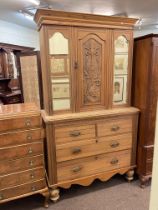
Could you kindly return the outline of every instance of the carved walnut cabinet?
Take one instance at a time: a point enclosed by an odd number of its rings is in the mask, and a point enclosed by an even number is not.
[[[39,26],[41,49],[43,86],[44,94],[44,105],[43,118],[46,124],[47,142],[47,165],[49,186],[51,189],[51,199],[55,201],[59,198],[59,194],[58,187],[68,188],[73,184],[79,184],[87,186],[97,178],[104,182],[117,173],[122,174],[126,173],[128,180],[132,180],[136,163],[135,164],[138,109],[130,107],[132,49],[133,41],[133,34],[132,30],[136,19],[124,18],[65,12],[49,10],[38,10],[35,16],[35,20]]]

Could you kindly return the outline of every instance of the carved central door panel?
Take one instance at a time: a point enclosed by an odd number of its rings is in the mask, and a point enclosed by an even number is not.
[[[77,58],[76,56],[78,70],[77,68],[77,109],[78,111],[85,110],[97,109],[106,108],[106,91],[105,80],[107,72],[107,48],[108,50],[107,43],[107,31],[100,30],[100,31],[96,33],[96,31],[90,30],[86,30],[78,29],[77,32],[77,43],[78,41],[77,50]]]

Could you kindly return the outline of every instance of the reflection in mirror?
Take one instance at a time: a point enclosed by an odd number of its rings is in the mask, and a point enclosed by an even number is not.
[[[69,51],[68,48],[68,39],[65,38],[62,33],[58,32],[55,32],[51,38],[49,40],[49,54],[54,55],[62,55],[66,54],[65,55],[69,54],[68,51]]]

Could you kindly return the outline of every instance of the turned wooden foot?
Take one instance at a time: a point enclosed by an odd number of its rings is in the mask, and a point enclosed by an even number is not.
[[[134,178],[134,170],[129,170],[126,174],[126,179],[129,181],[127,182],[131,182]]]
[[[149,181],[151,177],[147,176],[141,176],[139,177],[140,181],[140,186],[141,188],[145,188],[147,185],[147,184]]]
[[[60,197],[60,193],[59,195],[60,191],[59,189],[51,189],[50,192],[50,199],[54,202],[56,202]]]
[[[50,195],[49,191],[47,191],[41,194],[45,197],[44,203],[44,207],[47,208],[48,208],[49,204],[48,204],[50,196]]]

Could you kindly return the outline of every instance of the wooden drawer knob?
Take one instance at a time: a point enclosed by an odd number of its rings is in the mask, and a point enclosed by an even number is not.
[[[71,170],[75,173],[76,173],[80,171],[81,171],[82,167],[78,166],[76,167],[75,167]]]
[[[113,127],[112,125],[111,131],[117,131],[121,128],[119,126],[115,125]]]
[[[31,189],[32,191],[36,191],[36,186],[32,186]]]
[[[78,147],[72,149],[72,154],[77,154],[81,152],[81,149]]]
[[[110,161],[112,162],[109,162],[113,165],[117,164],[119,161],[117,158]]]
[[[34,153],[33,152],[32,148],[29,148],[28,153],[30,154]]]
[[[71,131],[70,134],[70,136],[75,137],[79,136],[80,135],[81,135],[80,131],[74,130],[76,131]]]
[[[26,138],[28,139],[26,140],[32,140],[32,135],[30,134],[28,134]]]
[[[1,193],[0,195],[0,200],[3,200],[4,198],[4,197]]]
[[[27,127],[31,126],[31,120],[29,119],[28,118],[25,122],[25,124]]]
[[[35,177],[35,176],[32,172],[30,175],[31,179],[34,179]]]
[[[29,161],[29,165],[32,166],[33,166],[33,161]]]
[[[119,142],[115,141],[116,142],[113,142],[109,145],[113,148],[115,148],[119,146],[120,145]]]

